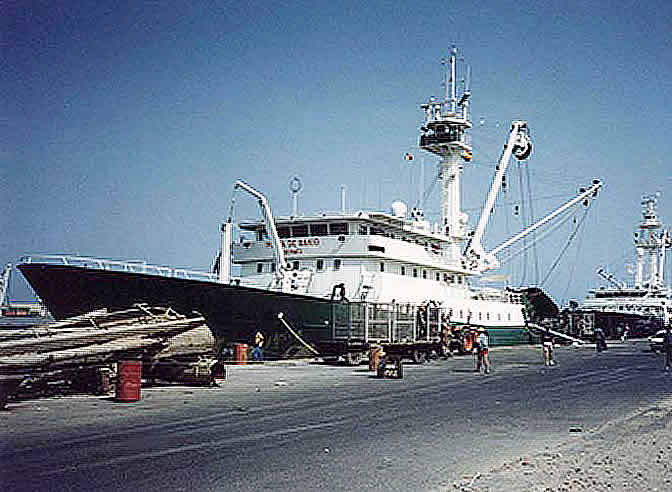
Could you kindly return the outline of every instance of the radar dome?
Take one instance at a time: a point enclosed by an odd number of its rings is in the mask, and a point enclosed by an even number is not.
[[[391,207],[392,209],[392,213],[395,217],[400,218],[405,218],[407,213],[407,206],[404,202],[400,201],[397,201],[393,202]]]

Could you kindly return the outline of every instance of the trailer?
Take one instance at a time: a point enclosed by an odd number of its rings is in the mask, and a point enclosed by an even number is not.
[[[325,360],[342,358],[350,365],[359,365],[369,354],[371,350],[380,347],[387,356],[397,359],[407,359],[417,363],[423,363],[438,356],[447,355],[450,328],[448,312],[432,302],[419,305],[394,303],[352,302],[343,302],[332,304],[330,321],[331,337],[315,342],[316,349]]]

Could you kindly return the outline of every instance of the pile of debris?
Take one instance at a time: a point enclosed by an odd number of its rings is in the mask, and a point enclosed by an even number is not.
[[[116,363],[121,360],[143,360],[143,378],[152,381],[160,380],[177,381],[195,384],[212,384],[216,360],[212,357],[214,340],[203,318],[195,313],[191,316],[181,315],[170,308],[135,305],[128,309],[111,312],[100,310],[58,322],[19,329],[0,330],[0,408],[4,407],[9,397],[17,393],[30,396],[54,394],[65,390],[103,394],[111,390],[110,386],[114,382]]]

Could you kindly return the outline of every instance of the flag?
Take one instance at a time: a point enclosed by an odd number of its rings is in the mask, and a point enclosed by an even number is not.
[[[405,153],[404,158],[407,161],[412,161],[414,158],[414,156],[410,153]]]

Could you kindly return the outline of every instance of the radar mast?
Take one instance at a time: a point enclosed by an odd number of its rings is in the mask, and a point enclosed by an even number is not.
[[[441,159],[440,163],[442,184],[441,203],[441,233],[462,242],[466,237],[467,216],[461,209],[461,176],[463,172],[463,161],[471,161],[472,149],[469,136],[465,132],[472,127],[469,117],[469,104],[470,92],[467,86],[458,98],[456,75],[457,49],[453,46],[446,71],[446,89],[443,101],[436,101],[433,97],[421,107],[425,114],[425,121],[421,129],[420,141],[419,145],[422,150],[438,155]]]

